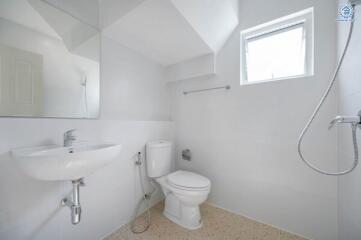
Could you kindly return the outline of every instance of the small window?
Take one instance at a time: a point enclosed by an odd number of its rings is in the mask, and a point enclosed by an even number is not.
[[[254,83],[300,77],[313,75],[313,9],[309,9],[304,11],[273,21],[251,29],[246,30],[241,32],[241,84],[250,84]]]

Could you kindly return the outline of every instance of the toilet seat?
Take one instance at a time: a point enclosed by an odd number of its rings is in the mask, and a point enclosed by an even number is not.
[[[168,184],[175,188],[190,191],[201,191],[208,190],[210,187],[210,180],[205,177],[198,174],[192,172],[179,170],[170,174],[167,177]]]

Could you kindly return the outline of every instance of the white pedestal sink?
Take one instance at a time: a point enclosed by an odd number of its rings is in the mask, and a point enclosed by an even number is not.
[[[16,160],[19,166],[24,173],[36,179],[43,180],[75,180],[83,178],[91,174],[97,170],[107,165],[118,157],[122,147],[118,144],[98,143],[89,143],[85,144],[75,144],[71,147],[49,146],[38,147],[18,149],[12,151],[12,155]]]

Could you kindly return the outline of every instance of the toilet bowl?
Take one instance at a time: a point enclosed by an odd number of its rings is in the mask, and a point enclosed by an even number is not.
[[[202,220],[199,205],[203,203],[207,199],[211,185],[208,179],[200,175],[191,172],[179,170],[166,176],[155,179],[160,185],[165,196],[165,207],[163,213],[166,217],[175,223],[185,228],[192,230],[202,227]]]
[[[146,151],[147,175],[154,180],[160,185],[165,196],[165,205],[163,213],[166,217],[175,223],[185,228],[192,230],[202,227],[202,219],[199,207],[207,198],[211,188],[211,181],[204,176],[188,171],[179,170],[174,172],[171,171],[172,153],[172,143],[164,140],[147,142]]]

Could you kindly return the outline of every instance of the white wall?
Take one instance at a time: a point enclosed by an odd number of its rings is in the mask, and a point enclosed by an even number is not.
[[[361,8],[357,7],[356,18],[354,28],[353,37],[350,44],[349,49],[339,76],[339,94],[340,98],[339,115],[356,115],[361,109],[361,64],[360,60],[361,48]],[[361,168],[359,165],[354,172],[345,176],[339,177],[339,240],[354,240],[361,239],[361,230],[360,226],[361,220],[361,190],[360,186],[361,178]],[[339,132],[339,163],[340,169],[345,169],[350,167],[354,157],[354,153],[350,125],[338,126]],[[349,23],[339,23],[338,42],[339,53],[343,50],[348,33],[349,27]],[[360,141],[360,132],[358,129],[358,140]],[[361,143],[359,142],[358,147],[360,151]]]
[[[102,118],[97,120],[44,119],[0,118],[0,240],[45,239],[61,240],[66,239],[100,239],[129,221],[141,196],[137,169],[134,164],[135,154],[139,151],[144,151],[144,146],[147,141],[155,139],[172,139],[172,124],[169,120],[169,109],[162,104],[169,101],[168,97],[158,92],[166,90],[161,67],[124,48],[116,46],[106,39],[103,43],[103,52],[104,68],[102,69],[101,96]],[[85,179],[86,186],[81,189],[81,202],[83,209],[82,222],[76,226],[71,226],[69,209],[59,207],[60,200],[71,192],[71,184],[67,182],[54,182],[38,181],[25,176],[16,166],[15,162],[10,158],[9,151],[14,148],[55,143],[61,144],[63,131],[72,128],[77,128],[79,140],[109,141],[123,144],[123,150],[118,160]],[[161,195],[158,194],[152,201],[157,201]]]
[[[194,153],[192,162],[182,161],[178,156],[178,167],[193,170],[210,178],[213,183],[209,201],[219,206],[289,231],[317,240],[337,240],[337,179],[315,173],[301,162],[297,154],[297,137],[313,110],[329,80],[335,65],[336,51],[336,2],[327,0],[312,1],[286,0],[241,0],[240,5],[240,25],[218,56],[217,63],[220,74],[216,77],[172,83],[174,90],[174,101],[172,117],[175,122],[177,151],[188,148]],[[308,8],[315,6],[315,76],[240,87],[240,47],[240,31],[277,18]],[[333,93],[311,129],[311,134],[306,136],[304,148],[306,156],[321,167],[334,170],[337,168],[336,131],[327,131],[327,123],[336,115],[337,105],[337,96]],[[184,96],[181,91],[221,85],[231,84],[232,89],[228,91],[223,90],[193,94]]]
[[[103,81],[101,86],[103,90],[101,114],[103,118],[108,118],[126,120],[136,120],[140,119],[145,120],[170,120],[170,95],[169,88],[164,81],[165,75],[165,69],[157,64],[149,60],[127,48],[122,46],[103,36],[102,43],[102,50],[106,57],[102,59],[102,77],[108,81]]]

